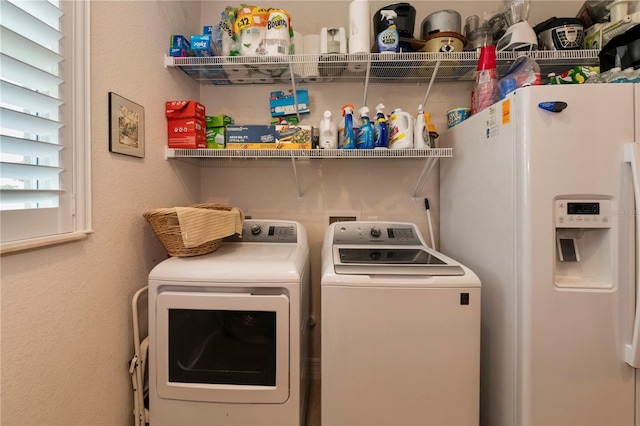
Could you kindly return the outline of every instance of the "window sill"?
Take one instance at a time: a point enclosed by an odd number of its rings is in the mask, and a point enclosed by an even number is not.
[[[93,232],[91,229],[87,231],[77,232],[25,240],[13,242],[9,242],[0,244],[0,256],[8,255],[31,250],[82,240],[87,238],[89,234]]]

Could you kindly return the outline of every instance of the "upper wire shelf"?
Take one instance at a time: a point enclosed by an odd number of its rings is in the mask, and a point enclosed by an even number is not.
[[[474,81],[479,55],[478,51],[445,53],[423,52],[388,54],[309,54],[274,57],[175,57],[165,56],[165,67],[178,67],[201,84],[206,85],[289,84],[293,82],[312,84],[332,82],[405,83],[423,84],[429,83],[437,67],[435,80],[440,82],[455,81]],[[583,50],[514,52],[497,52],[497,66],[499,75],[504,75],[515,60],[521,56],[527,56],[535,60],[540,67],[543,83],[549,73],[559,74],[579,65],[590,66],[599,66],[598,50]]]

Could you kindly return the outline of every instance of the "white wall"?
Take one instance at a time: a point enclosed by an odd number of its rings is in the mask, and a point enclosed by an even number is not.
[[[198,98],[199,87],[181,71],[164,69],[163,60],[171,33],[198,31],[200,2],[136,1],[92,1],[91,6],[91,38],[93,231],[88,240],[1,257],[2,275],[1,304],[2,312],[2,425],[123,425],[132,423],[132,394],[127,364],[133,353],[130,299],[136,290],[145,285],[149,270],[166,256],[166,252],[142,217],[143,211],[199,201],[199,170],[163,159],[166,140],[165,100]],[[142,159],[110,153],[108,149],[108,91],[115,92],[145,107],[146,157]]]
[[[269,91],[280,87],[199,87],[181,71],[162,67],[170,33],[200,33],[202,23],[216,23],[221,9],[231,3],[223,1],[192,2],[178,1],[92,1],[91,6],[92,90],[93,234],[85,241],[1,257],[1,287],[2,424],[57,425],[120,425],[132,423],[132,399],[128,363],[132,355],[131,295],[144,284],[149,270],[167,255],[141,214],[155,207],[169,207],[199,201],[220,201],[241,207],[246,213],[257,217],[298,219],[308,228],[314,260],[314,312],[319,315],[319,252],[327,211],[357,210],[365,219],[372,215],[385,219],[414,221],[427,234],[426,217],[423,205],[408,201],[425,160],[326,160],[300,164],[298,170],[304,194],[299,201],[292,180],[291,163],[274,161],[228,162],[201,169],[176,161],[165,161],[163,150],[167,140],[164,101],[175,99],[201,99],[210,114],[225,112],[241,123],[256,124],[267,122],[266,96]],[[146,128],[146,157],[141,159],[108,153],[107,94],[111,90],[145,107]],[[323,25],[346,25],[348,1],[298,2],[274,2],[291,11],[297,31],[316,34]],[[324,108],[338,109],[346,102],[361,102],[363,86],[309,86],[314,113],[307,122],[315,124]],[[444,111],[466,103],[471,86],[467,83],[436,84],[427,104],[439,131],[445,130]],[[372,86],[369,95],[371,102],[383,101],[390,108],[400,106],[413,113],[424,94],[425,86]],[[461,10],[464,20],[470,12],[480,13],[487,2],[416,2],[416,29],[427,13],[446,8]],[[534,2],[531,22],[538,22],[550,16],[573,16],[581,2]],[[420,196],[432,199],[437,210],[438,174],[435,169]],[[319,355],[319,327],[314,332],[314,357]],[[372,12],[389,3],[372,2]],[[494,10],[501,2],[489,2]]]
[[[312,312],[319,322],[312,334],[312,357],[318,359],[320,355],[321,310],[320,301],[320,252],[327,221],[327,212],[336,211],[356,212],[363,221],[373,217],[383,220],[415,222],[429,242],[429,230],[424,202],[414,203],[410,198],[426,160],[366,159],[338,159],[297,163],[303,197],[298,199],[291,160],[272,161],[258,160],[210,162],[210,167],[201,169],[202,200],[222,202],[239,207],[252,217],[297,220],[306,226],[311,246],[313,299]],[[224,113],[233,117],[236,124],[268,124],[270,119],[268,98],[270,91],[291,89],[290,85],[278,84],[266,86],[202,86],[201,99],[210,115]],[[339,26],[348,28],[348,0],[334,1],[284,1],[281,5],[291,16],[293,29],[303,35],[320,33],[322,26]],[[344,83],[300,84],[309,91],[312,114],[302,116],[302,124],[318,125],[324,109],[330,109],[339,118],[342,105],[352,103],[359,109],[364,98],[364,84]],[[367,105],[371,111],[380,102],[385,103],[387,113],[398,107],[415,115],[428,86],[400,83],[396,84],[370,84],[367,94]],[[425,106],[439,132],[446,131],[446,110],[469,105],[473,83],[467,82],[435,83]],[[419,37],[422,20],[435,11],[451,8],[461,12],[463,25],[467,16],[502,10],[502,1],[411,1],[416,10],[415,37]],[[540,22],[551,16],[575,16],[580,4],[576,2],[553,2],[533,1],[530,23]],[[418,198],[430,200],[435,238],[438,243],[439,214],[447,214],[439,211],[439,171],[436,165]],[[204,2],[201,24],[209,26],[220,14],[225,2]],[[372,14],[392,2],[372,1],[370,5]],[[273,2],[259,1],[251,4],[273,6]],[[553,13],[547,12],[553,4]]]

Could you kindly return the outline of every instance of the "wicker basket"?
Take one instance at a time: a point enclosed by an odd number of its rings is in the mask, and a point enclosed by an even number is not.
[[[145,212],[143,216],[151,225],[155,233],[161,241],[170,256],[177,257],[186,257],[202,255],[216,251],[221,245],[222,239],[213,240],[195,247],[188,248],[184,245],[178,217],[175,208],[160,208]],[[231,211],[232,207],[221,204],[214,203],[193,204],[189,207],[217,210]]]

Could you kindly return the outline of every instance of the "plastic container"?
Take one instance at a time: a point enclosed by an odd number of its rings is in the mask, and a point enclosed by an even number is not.
[[[354,106],[351,104],[347,104],[342,107],[342,113],[343,117],[340,124],[338,131],[339,135],[339,142],[338,149],[355,149],[355,138],[354,127],[353,112]]]
[[[492,105],[500,99],[499,93],[498,78],[496,66],[496,46],[486,46],[481,48],[477,71],[476,82],[474,90],[474,99],[475,105],[474,112],[477,113]]]
[[[438,143],[437,140],[439,136],[435,128],[435,125],[430,122],[430,114],[426,113],[425,116],[427,124],[429,135],[430,144],[430,148],[437,148]]]
[[[360,119],[360,126],[358,134],[356,138],[356,148],[361,149],[373,149],[375,142],[374,129],[370,119],[368,115],[370,110],[365,106],[359,109]]]
[[[392,10],[385,10],[387,9],[381,11],[381,19],[386,21],[386,28],[378,34],[376,39],[377,43],[377,49],[378,53],[397,53],[399,49],[399,34],[393,19],[398,15]]]
[[[413,148],[413,118],[410,114],[398,108],[392,112],[389,122],[389,149],[409,149]]]
[[[374,127],[374,149],[388,149],[389,145],[389,132],[387,120],[386,116],[383,111],[385,106],[381,103],[376,106],[376,117]]]
[[[323,117],[319,125],[319,148],[324,149],[338,149],[338,128],[337,124],[335,120],[333,120],[331,111],[327,110],[323,113]]]
[[[415,120],[414,133],[414,149],[426,149],[431,148],[431,144],[430,140],[429,131],[425,114],[423,108],[422,103],[418,108],[418,113]]]

